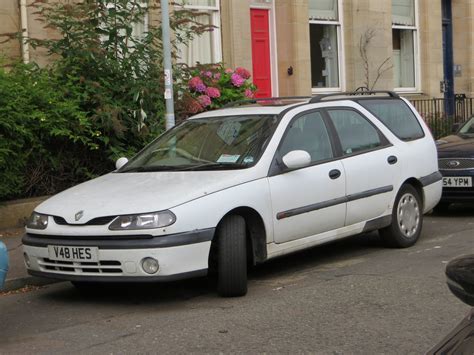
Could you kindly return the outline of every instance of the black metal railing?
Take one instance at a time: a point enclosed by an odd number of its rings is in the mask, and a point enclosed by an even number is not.
[[[474,106],[473,98],[468,98],[463,94],[457,94],[454,99],[454,115],[449,115],[446,113],[447,109],[447,100],[443,98],[421,99],[410,100],[432,131],[433,135],[436,139],[448,135],[452,133],[452,129],[454,124],[462,123],[469,119],[473,114]]]

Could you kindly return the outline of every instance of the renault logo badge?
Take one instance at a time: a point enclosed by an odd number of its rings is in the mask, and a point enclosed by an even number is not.
[[[448,162],[448,166],[452,168],[458,167],[460,164],[460,162],[455,160],[450,161]]]
[[[83,210],[79,211],[75,214],[75,221],[79,221],[83,216],[84,212]]]

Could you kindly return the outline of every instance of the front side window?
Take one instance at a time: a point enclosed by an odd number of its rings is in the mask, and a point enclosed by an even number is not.
[[[232,116],[189,120],[167,132],[151,143],[118,172],[180,171],[189,170],[219,170],[247,168],[256,164],[263,152],[278,122],[277,116],[272,115],[251,115],[247,116]]]
[[[178,62],[186,64],[190,66],[194,66],[199,63],[204,64],[217,63],[222,61],[221,44],[221,38],[220,9],[218,0],[176,0],[178,10],[181,7],[187,9],[192,10],[195,14],[192,20],[198,24],[210,27],[211,31],[205,31],[199,34],[195,34],[194,37],[185,44],[181,43],[178,46]]]
[[[381,99],[383,100],[360,100],[359,103],[373,114],[389,128],[389,130],[399,138],[406,141],[424,137],[424,133],[416,117],[406,103],[400,100]]]
[[[377,130],[362,115],[352,110],[339,110],[336,109],[328,111],[330,118],[334,125],[340,141],[343,155],[349,155],[360,152],[376,148],[382,145],[380,137]]]
[[[394,84],[395,88],[409,88],[413,89],[417,87],[416,78],[416,72],[417,34],[417,26],[415,13],[416,7],[415,0],[392,0],[392,36],[393,60]]]
[[[339,60],[340,35],[341,31],[339,18],[340,10],[338,7],[338,0],[309,0],[310,47],[311,59],[311,79],[313,89],[336,88],[340,87],[339,69],[340,65]]]
[[[286,134],[281,143],[280,152],[282,157],[289,152],[295,150],[302,150],[308,152],[311,157],[311,162],[316,162],[326,160],[332,158],[333,154],[328,132],[320,112],[312,112],[301,116],[294,120],[290,125]]]

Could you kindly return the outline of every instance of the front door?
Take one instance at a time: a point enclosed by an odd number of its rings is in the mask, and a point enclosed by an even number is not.
[[[265,9],[251,9],[251,31],[253,75],[253,82],[257,87],[256,97],[259,98],[272,97],[271,67],[270,44],[269,17],[269,10]]]
[[[301,238],[312,236],[339,228],[344,226],[346,210],[345,189],[346,180],[341,161],[332,159],[335,155],[332,143],[320,111],[313,111],[304,113],[296,117],[289,126],[283,138],[277,154],[281,158],[291,151],[300,150],[308,152],[311,157],[311,163],[306,167],[289,171],[282,171],[269,177],[272,204],[274,227],[274,239],[276,243],[282,243]]]

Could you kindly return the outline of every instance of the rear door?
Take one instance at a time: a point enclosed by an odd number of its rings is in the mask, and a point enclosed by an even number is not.
[[[376,218],[387,213],[394,198],[396,184],[399,179],[400,171],[398,161],[397,150],[385,137],[370,120],[357,110],[350,108],[328,108],[326,112],[336,134],[346,181],[347,209],[345,221],[345,226]]]

